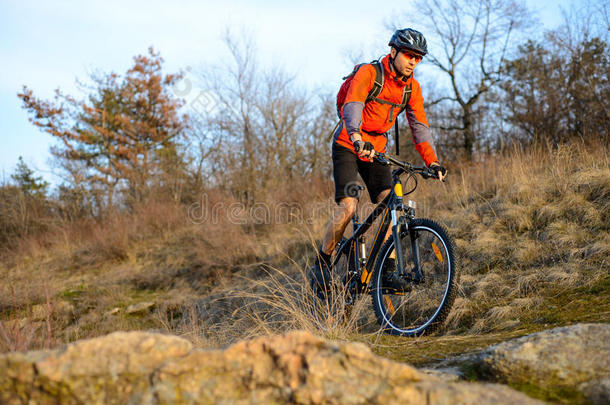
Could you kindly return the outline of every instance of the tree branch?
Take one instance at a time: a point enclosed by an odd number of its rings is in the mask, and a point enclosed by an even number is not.
[[[462,127],[454,126],[449,126],[435,125],[430,127],[442,130],[451,131],[455,130],[462,131],[466,129],[465,127],[461,126]]]
[[[425,108],[427,108],[435,105],[443,101],[449,100],[450,101],[456,101],[457,103],[457,99],[453,97],[451,97],[445,96],[447,97],[442,97],[434,101],[425,103]]]

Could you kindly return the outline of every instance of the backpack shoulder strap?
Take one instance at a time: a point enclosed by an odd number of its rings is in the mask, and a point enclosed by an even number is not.
[[[372,101],[378,97],[381,92],[383,88],[385,76],[384,78],[384,70],[382,64],[377,60],[375,60],[370,63],[375,69],[376,77],[372,88],[367,97],[366,102]]]
[[[384,70],[382,65],[380,61],[375,60],[370,63],[375,69],[376,75],[375,81],[373,87],[369,93],[367,97],[366,102],[372,101],[378,97],[381,92],[383,88],[385,77]],[[406,107],[411,97],[412,87],[410,82],[403,88],[403,95],[401,103],[402,104],[395,106],[400,108],[401,113]],[[382,102],[384,100],[377,100]],[[361,66],[359,64],[358,68]]]
[[[399,155],[399,131],[398,118],[401,113],[405,110],[408,103],[410,99],[412,91],[412,86],[410,81],[403,89],[403,96],[401,104],[399,106],[400,108],[395,120],[395,136],[394,140],[395,146],[395,152],[398,157]]]
[[[400,111],[399,113],[403,111],[406,107],[409,101],[411,96],[412,88],[411,83],[409,83],[404,87],[403,92],[403,96],[402,101],[400,105]]]

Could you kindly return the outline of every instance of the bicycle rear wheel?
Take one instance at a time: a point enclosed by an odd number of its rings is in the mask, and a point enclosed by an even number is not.
[[[381,327],[388,333],[405,336],[417,336],[436,330],[446,318],[455,299],[457,279],[457,267],[454,243],[443,226],[429,219],[414,219],[409,222],[408,230],[401,232],[401,245],[407,277],[401,277],[400,289],[396,287],[395,279],[399,274],[391,264],[390,255],[395,249],[393,237],[389,239],[382,248],[376,264],[372,280],[373,286],[371,291],[374,310]],[[415,263],[418,258],[419,264],[418,272]]]
[[[319,289],[314,281],[309,281],[313,292],[312,308],[314,317],[318,326],[323,330],[331,330],[339,327],[349,314],[349,311],[354,301],[356,292],[348,278],[352,274],[355,267],[355,252],[350,248],[342,252],[338,250],[335,254],[336,261],[331,272],[331,278],[330,289],[326,291]],[[337,245],[340,247],[343,241]]]

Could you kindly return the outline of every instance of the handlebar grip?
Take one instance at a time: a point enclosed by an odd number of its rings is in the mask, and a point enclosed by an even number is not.
[[[427,178],[425,179],[430,178],[439,179],[438,172],[430,168],[427,168],[427,171],[425,175],[422,172],[422,177]],[[442,181],[444,183],[446,180],[444,177]]]
[[[426,168],[426,171],[422,172],[422,177],[426,178],[424,179],[432,178],[437,179],[439,178],[438,173],[431,168],[427,167],[429,168]]]

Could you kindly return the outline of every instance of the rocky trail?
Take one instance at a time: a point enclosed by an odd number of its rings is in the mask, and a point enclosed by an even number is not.
[[[56,350],[11,353],[0,356],[0,402],[8,404],[165,404],[259,403],[334,404],[527,404],[544,403],[534,397],[578,403],[606,404],[610,402],[610,324],[579,324],[553,329],[498,344],[480,352],[449,359],[423,370],[375,355],[365,344],[331,342],[301,330],[239,342],[223,350],[194,349],[191,343],[179,337],[145,332],[116,332],[102,337],[75,342]]]

